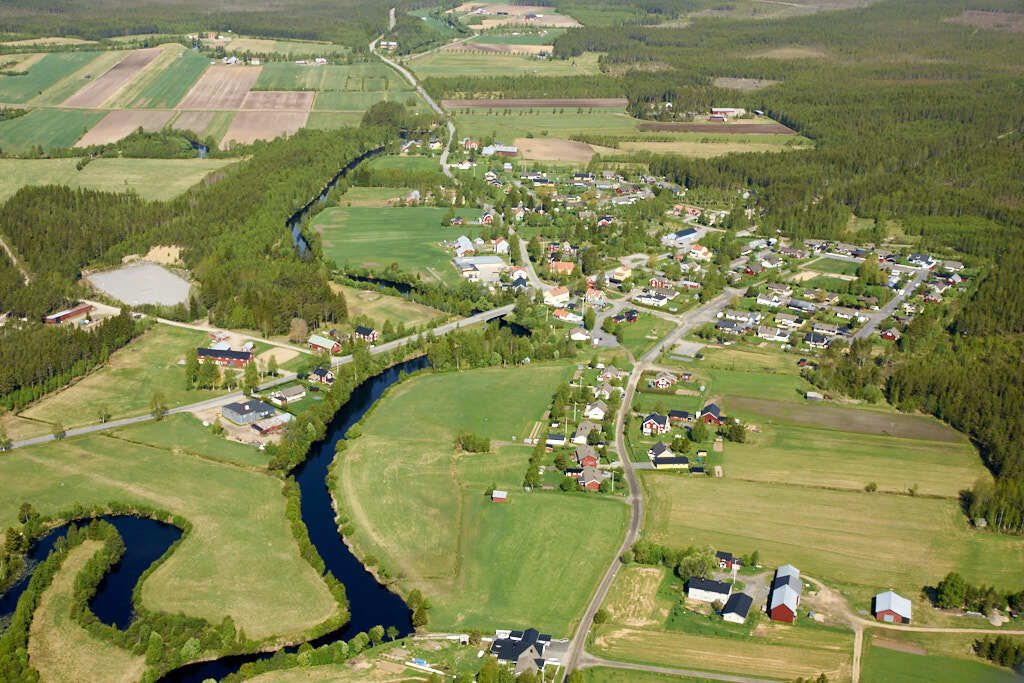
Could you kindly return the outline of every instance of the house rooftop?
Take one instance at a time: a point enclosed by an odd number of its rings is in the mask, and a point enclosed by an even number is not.
[[[744,619],[746,618],[752,605],[752,597],[744,593],[740,592],[732,594],[726,602],[722,611],[723,615],[728,614],[735,614]]]

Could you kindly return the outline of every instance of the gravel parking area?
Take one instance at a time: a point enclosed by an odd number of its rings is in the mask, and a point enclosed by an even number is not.
[[[191,285],[185,280],[159,265],[144,262],[124,266],[115,270],[90,275],[86,278],[91,284],[105,293],[129,305],[149,304],[162,305],[171,305],[187,302]]]

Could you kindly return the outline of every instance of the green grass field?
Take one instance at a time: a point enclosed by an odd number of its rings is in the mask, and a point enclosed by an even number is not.
[[[207,128],[201,133],[206,137],[211,137],[219,141],[224,137],[237,112],[229,111],[215,112],[213,117]]]
[[[196,418],[190,414],[177,414],[164,417],[161,421],[150,421],[115,430],[111,434],[116,437],[168,450],[177,454],[190,455],[242,465],[257,467],[265,467],[269,458],[265,453],[252,446],[228,440],[222,436],[216,436]]]
[[[149,82],[132,102],[130,106],[139,107],[169,108],[175,106],[203,74],[209,65],[209,59],[191,50],[183,50],[181,56],[177,56]]]
[[[955,501],[742,481],[726,479],[683,478],[657,473],[640,474],[649,502],[646,512],[645,537],[682,548],[692,544],[709,544],[741,554],[759,550],[765,566],[792,563],[808,574],[822,580],[874,590],[890,587],[906,595],[917,596],[924,585],[933,585],[953,569],[980,582],[1008,589],[1024,582],[1024,540],[971,530]],[[965,481],[962,486],[969,487],[974,481]]]
[[[103,406],[112,419],[148,413],[150,399],[154,391],[162,391],[166,407],[170,408],[203,400],[223,393],[204,390],[185,390],[184,385],[184,366],[177,363],[187,352],[210,342],[206,333],[158,324],[128,346],[113,353],[105,366],[65,389],[48,396],[22,413],[25,417],[47,423],[61,422],[66,428],[98,423],[98,409]],[[42,433],[48,433],[50,428],[44,428]]]
[[[366,315],[380,324],[389,320],[396,326],[401,323],[407,326],[417,325],[448,316],[444,312],[397,296],[388,295],[374,291],[338,286],[345,298],[350,317]]]
[[[30,67],[25,75],[15,76],[0,76],[0,102],[9,103],[25,103],[97,57],[98,52],[56,52],[48,54]]]
[[[622,346],[629,350],[636,358],[642,355],[667,334],[675,327],[671,322],[649,314],[641,314],[639,318],[635,323],[623,324],[618,327],[622,330]]]
[[[498,108],[493,115],[485,109],[472,109],[467,113],[457,109],[454,116],[457,127],[457,136],[483,137],[495,135],[504,140],[527,136],[565,138],[578,133],[586,133],[602,135],[636,135],[637,120],[618,110],[604,109],[595,109],[593,113],[577,113],[575,108],[565,108],[564,113],[552,113],[551,108],[535,109],[531,115],[528,108],[511,110],[511,114],[503,114]]]
[[[583,680],[587,683],[618,683],[627,679],[632,683],[710,683],[710,679],[679,676],[644,671],[626,670],[608,667],[589,667],[582,670]]]
[[[570,377],[570,365],[540,365],[518,369],[489,369],[420,376],[393,388],[363,426],[363,435],[351,444],[338,466],[340,504],[357,529],[348,538],[362,558],[373,554],[392,574],[402,573],[404,589],[419,588],[432,600],[431,630],[494,628],[501,623],[538,626],[555,634],[566,634],[604,571],[604,559],[613,553],[628,512],[618,501],[548,492],[525,494],[520,487],[530,451],[526,447],[492,445],[495,454],[458,454],[452,446],[456,431],[464,427],[493,439],[520,440],[543,413],[558,384]],[[511,491],[509,504],[492,504],[483,495],[491,483]],[[551,566],[572,567],[572,572],[551,573]],[[443,419],[438,419],[436,407],[441,401],[445,407]],[[515,396],[514,400],[498,401],[501,396]]]
[[[412,61],[410,65],[419,79],[430,77],[447,77],[486,74],[494,76],[511,76],[533,74],[544,76],[566,76],[593,75],[599,73],[596,53],[587,53],[569,60],[545,60],[525,56],[501,54],[481,54],[438,51]]]
[[[120,50],[112,50],[103,52],[92,52],[93,58],[71,73],[65,76],[37,96],[30,100],[29,104],[42,106],[51,105],[58,105],[70,96],[88,84],[90,80],[98,78],[115,65],[125,58],[125,52]]]
[[[365,207],[336,207],[325,210],[314,219],[314,228],[322,234],[325,255],[339,266],[347,264],[381,269],[391,263],[398,263],[400,268],[432,278],[427,268],[432,268],[447,282],[456,282],[459,276],[450,263],[453,255],[442,248],[439,243],[447,239],[453,240],[462,234],[472,238],[479,236],[479,227],[468,223],[479,216],[480,210],[460,210],[455,213],[467,217],[467,225],[452,227],[441,227],[441,220],[446,213],[445,209],[430,207],[408,207],[383,210]]]
[[[371,168],[388,169],[407,171],[436,171],[440,168],[437,159],[431,157],[419,156],[396,156],[392,155],[379,157],[369,162]]]
[[[383,101],[398,102],[408,107],[411,101],[413,109],[419,110],[425,108],[425,103],[416,93],[404,91],[382,91],[352,92],[324,91],[318,93],[314,104],[314,114],[318,111],[364,111],[374,104]]]
[[[802,266],[806,269],[810,270],[828,273],[846,275],[856,275],[859,264],[829,257],[823,257]]]
[[[402,198],[408,195],[410,188],[392,188],[360,187],[356,186],[349,188],[339,201],[340,204],[346,206],[383,208],[391,205],[391,201],[397,198]]]
[[[328,65],[318,66],[279,62],[274,62],[264,65],[253,90],[368,91],[404,90],[409,87],[399,75],[383,63],[369,63],[353,65]]]
[[[925,680],[936,681],[983,683],[1008,683],[1021,680],[1010,671],[990,665],[978,658],[972,659],[957,658],[930,654],[926,656],[902,652],[873,645],[866,642],[862,658],[862,671],[861,680],[873,682],[900,683],[914,683]]]
[[[67,510],[77,502],[88,505],[122,501],[143,503],[163,508],[189,519],[195,527],[168,560],[142,584],[142,601],[149,609],[199,616],[218,624],[228,613],[250,638],[259,639],[277,634],[296,634],[333,615],[337,606],[320,577],[300,555],[285,514],[285,501],[278,478],[227,464],[127,441],[135,432],[126,427],[119,438],[98,434],[18,450],[0,460],[0,475],[6,494],[0,498],[0,526],[16,524],[18,505],[28,500],[44,515]]]
[[[305,127],[320,130],[328,130],[349,127],[359,126],[363,116],[363,112],[359,111],[345,112],[320,112],[314,111],[309,114]]]
[[[143,159],[115,158],[94,160],[81,171],[76,170],[77,158],[60,159],[0,159],[0,202],[4,201],[24,186],[55,184],[114,192],[134,191],[143,198],[155,200],[168,200],[182,193],[209,173],[235,162],[227,159]]]
[[[513,31],[506,29],[500,29],[484,33],[468,42],[472,43],[493,44],[536,45],[549,45],[559,36],[564,33],[566,29],[552,28],[538,29],[530,32],[516,31],[519,35],[512,35]]]
[[[33,110],[29,114],[10,120],[0,122],[0,149],[8,153],[24,153],[36,146],[40,146],[45,150],[70,147],[90,128],[101,120],[107,112],[76,110]]]

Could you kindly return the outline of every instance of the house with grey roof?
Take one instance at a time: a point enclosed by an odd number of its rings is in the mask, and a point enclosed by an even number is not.
[[[243,402],[235,402],[227,404],[221,408],[221,416],[237,425],[251,424],[264,418],[273,416],[275,412],[274,408],[270,405],[258,399],[253,399]]]

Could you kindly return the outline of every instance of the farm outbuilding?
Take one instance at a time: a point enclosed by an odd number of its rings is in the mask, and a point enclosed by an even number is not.
[[[888,623],[910,623],[911,619],[912,607],[910,600],[903,597],[890,590],[875,596],[874,601],[873,613],[876,619]]]

